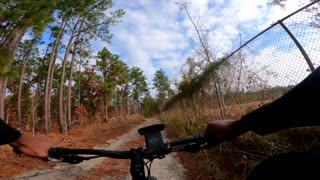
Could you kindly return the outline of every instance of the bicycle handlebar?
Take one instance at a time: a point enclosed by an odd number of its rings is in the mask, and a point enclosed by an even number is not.
[[[96,149],[74,149],[58,147],[49,149],[48,153],[50,158],[48,159],[57,162],[64,162],[72,164],[76,164],[82,162],[82,161],[100,157],[107,157],[119,159],[131,159],[131,163],[130,172],[134,180],[135,179],[141,179],[145,180],[150,178],[150,171],[147,177],[145,176],[144,167],[148,165],[142,160],[146,159],[150,162],[157,158],[159,159],[163,158],[168,154],[172,152],[179,151],[184,151],[194,153],[199,151],[210,147],[210,139],[209,134],[205,133],[180,139],[173,141],[164,143],[161,132],[164,128],[164,124],[155,124],[150,126],[144,127],[139,129],[139,134],[145,136],[145,142],[146,148],[140,147],[136,149],[132,149],[129,151],[116,151]],[[81,156],[83,155],[92,155],[90,156]],[[146,169],[150,170],[150,167]]]
[[[56,148],[50,148],[48,152],[50,158],[60,159],[65,162],[71,163],[73,164],[82,162],[83,160],[87,160],[99,157],[107,157],[121,159],[130,159],[130,151],[115,151],[96,149],[74,149],[58,147]],[[81,158],[84,157],[79,155],[96,155],[94,156]]]
[[[72,155],[96,155],[93,157],[107,157],[119,159],[130,159],[132,155],[131,156],[131,151],[114,151],[110,150],[92,149],[75,149],[59,147],[54,147],[56,148],[50,148],[48,152],[48,153],[50,157],[60,159],[60,158],[73,157]],[[165,155],[176,151],[197,152],[203,149],[209,148],[209,144],[208,139],[209,138],[207,133],[202,133],[204,134],[200,134],[193,136],[165,143],[165,145],[166,149],[163,150],[161,155]],[[154,159],[154,155],[153,157],[147,149],[148,148],[144,149],[141,147],[137,149],[141,149],[144,153],[142,154],[144,159]]]

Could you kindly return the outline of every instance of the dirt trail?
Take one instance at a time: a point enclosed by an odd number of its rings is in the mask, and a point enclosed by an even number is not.
[[[27,171],[11,179],[20,180],[41,180],[45,179],[48,180],[56,180],[75,179],[84,175],[89,171],[96,166],[100,165],[106,158],[99,158],[87,161],[86,161],[76,165],[64,164],[59,164],[52,169],[44,169],[38,168],[33,170]],[[168,155],[167,154],[166,158],[159,160],[155,160],[152,164],[152,175],[156,177],[161,180],[170,180],[168,179],[176,180],[185,179],[185,170],[179,160],[174,153],[172,153]],[[141,127],[151,124],[156,123],[158,120],[150,119],[142,124],[134,128],[130,131],[115,139],[108,140],[105,145],[97,147],[95,148],[99,149],[118,150],[126,144],[133,140],[138,134],[137,130]],[[122,178],[108,177],[102,177],[99,179],[120,179]],[[131,179],[131,176],[129,174],[123,179]]]

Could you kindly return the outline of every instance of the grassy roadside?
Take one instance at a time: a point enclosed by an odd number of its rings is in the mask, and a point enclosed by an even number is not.
[[[311,151],[320,149],[320,142],[318,139],[320,136],[320,131],[319,127],[306,127],[304,128],[297,128],[279,132],[264,136],[260,136],[251,132],[246,133],[234,140],[195,154],[183,153],[179,153],[180,158],[188,170],[189,179],[231,179],[240,180],[245,179],[255,166],[264,159],[272,156],[278,154],[295,151]],[[175,111],[163,113],[161,119],[170,131],[171,136],[176,137],[183,137],[203,132],[209,119],[206,115],[185,110],[184,112]]]

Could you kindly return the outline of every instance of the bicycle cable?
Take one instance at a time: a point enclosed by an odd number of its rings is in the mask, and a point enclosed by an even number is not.
[[[148,176],[147,175],[148,178],[146,179],[150,179],[151,175],[151,167],[153,160],[148,160],[150,161],[144,162],[145,167],[147,168]],[[148,164],[149,162],[149,166]]]

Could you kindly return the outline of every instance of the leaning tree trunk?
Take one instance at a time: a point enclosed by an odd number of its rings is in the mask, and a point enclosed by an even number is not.
[[[109,122],[108,121],[108,105],[109,101],[108,103],[108,98],[106,94],[105,97],[105,123]]]
[[[118,96],[117,98],[117,94],[116,92],[114,96],[116,97],[114,97],[115,101],[114,103],[115,111],[115,117],[118,117],[118,113],[117,100]]]
[[[204,48],[205,54],[207,58],[208,62],[210,62],[210,56],[212,59],[213,61],[213,57],[212,55],[209,51],[205,43],[204,43],[202,34],[200,32],[199,26],[195,23],[188,10],[186,5],[184,4],[183,3],[182,7],[186,12],[189,19],[193,25],[195,29],[202,47]],[[218,99],[219,108],[221,117],[224,118],[224,106],[222,102],[223,100],[221,96],[219,91],[217,82],[216,81],[215,77],[213,77],[213,80],[216,91],[215,92]]]
[[[44,109],[45,112],[44,116],[45,120],[45,130],[46,134],[50,132],[50,101],[52,82],[54,70],[54,67],[58,49],[60,42],[61,41],[63,32],[66,25],[67,19],[68,18],[64,17],[61,24],[59,33],[58,34],[56,38],[55,42],[53,46],[49,64],[47,76],[45,89],[44,104],[45,108]]]
[[[139,103],[139,98],[137,98],[136,101],[136,113],[139,114],[140,113],[139,110],[140,112]]]
[[[81,33],[78,33],[76,37],[76,39],[74,43],[72,54],[70,69],[69,81],[67,93],[67,120],[68,128],[69,130],[72,126],[72,102],[72,85],[74,69],[73,67],[75,63],[76,58],[76,54],[77,48],[79,41]],[[80,26],[79,29],[80,31],[82,28],[83,21],[82,21]]]
[[[62,70],[60,82],[59,97],[59,119],[60,131],[61,133],[65,133],[66,131],[66,121],[63,104],[63,94],[65,77],[65,73],[67,62],[68,57],[70,53],[71,48],[76,30],[79,23],[79,21],[76,21],[78,22],[74,25],[68,44],[65,53],[64,59],[62,65]]]
[[[75,63],[75,59],[77,46],[78,44],[79,36],[77,36],[77,38],[74,44],[73,49],[71,61],[70,70],[69,80],[68,84],[67,97],[67,120],[68,128],[69,130],[72,126],[72,109],[71,111],[72,103],[72,85],[74,69],[73,67]]]
[[[220,93],[219,89],[218,84],[215,77],[213,77],[213,80],[215,88],[215,92],[217,97],[219,108],[220,114],[222,119],[226,118],[225,117],[224,110],[225,109],[224,106],[223,100]]]
[[[125,90],[126,88],[126,98],[127,112],[127,113],[130,118],[130,105],[128,93],[128,92],[127,88],[128,89],[126,86]]]
[[[123,97],[121,94],[120,101],[120,117],[123,117]]]
[[[131,113],[130,115],[130,105],[129,107],[130,103],[129,105],[129,100],[128,96],[126,96],[126,100],[127,110],[127,114],[130,118]]]
[[[29,57],[34,46],[36,42],[36,38],[35,37],[32,41],[30,46],[23,60],[23,63],[19,77],[18,94],[18,126],[21,127],[22,123],[22,117],[21,106],[22,94],[23,78]]]
[[[9,72],[11,67],[11,63],[15,56],[18,47],[21,40],[25,33],[28,26],[26,25],[29,23],[25,23],[25,25],[16,26],[6,38],[3,42],[0,47],[0,52],[7,54],[7,61],[5,65],[1,65],[0,70],[0,118],[4,118],[4,102],[6,94],[6,85],[7,77],[4,75]]]
[[[1,95],[0,104],[0,118],[3,119],[4,119],[4,107],[5,101],[4,103],[5,97],[4,99],[6,92],[5,93],[6,88],[7,78],[6,76],[0,76],[0,97]]]
[[[0,76],[0,118],[3,119],[4,119],[4,103],[5,105],[4,101],[5,92],[4,94],[4,92],[6,88],[5,87],[5,76]]]

